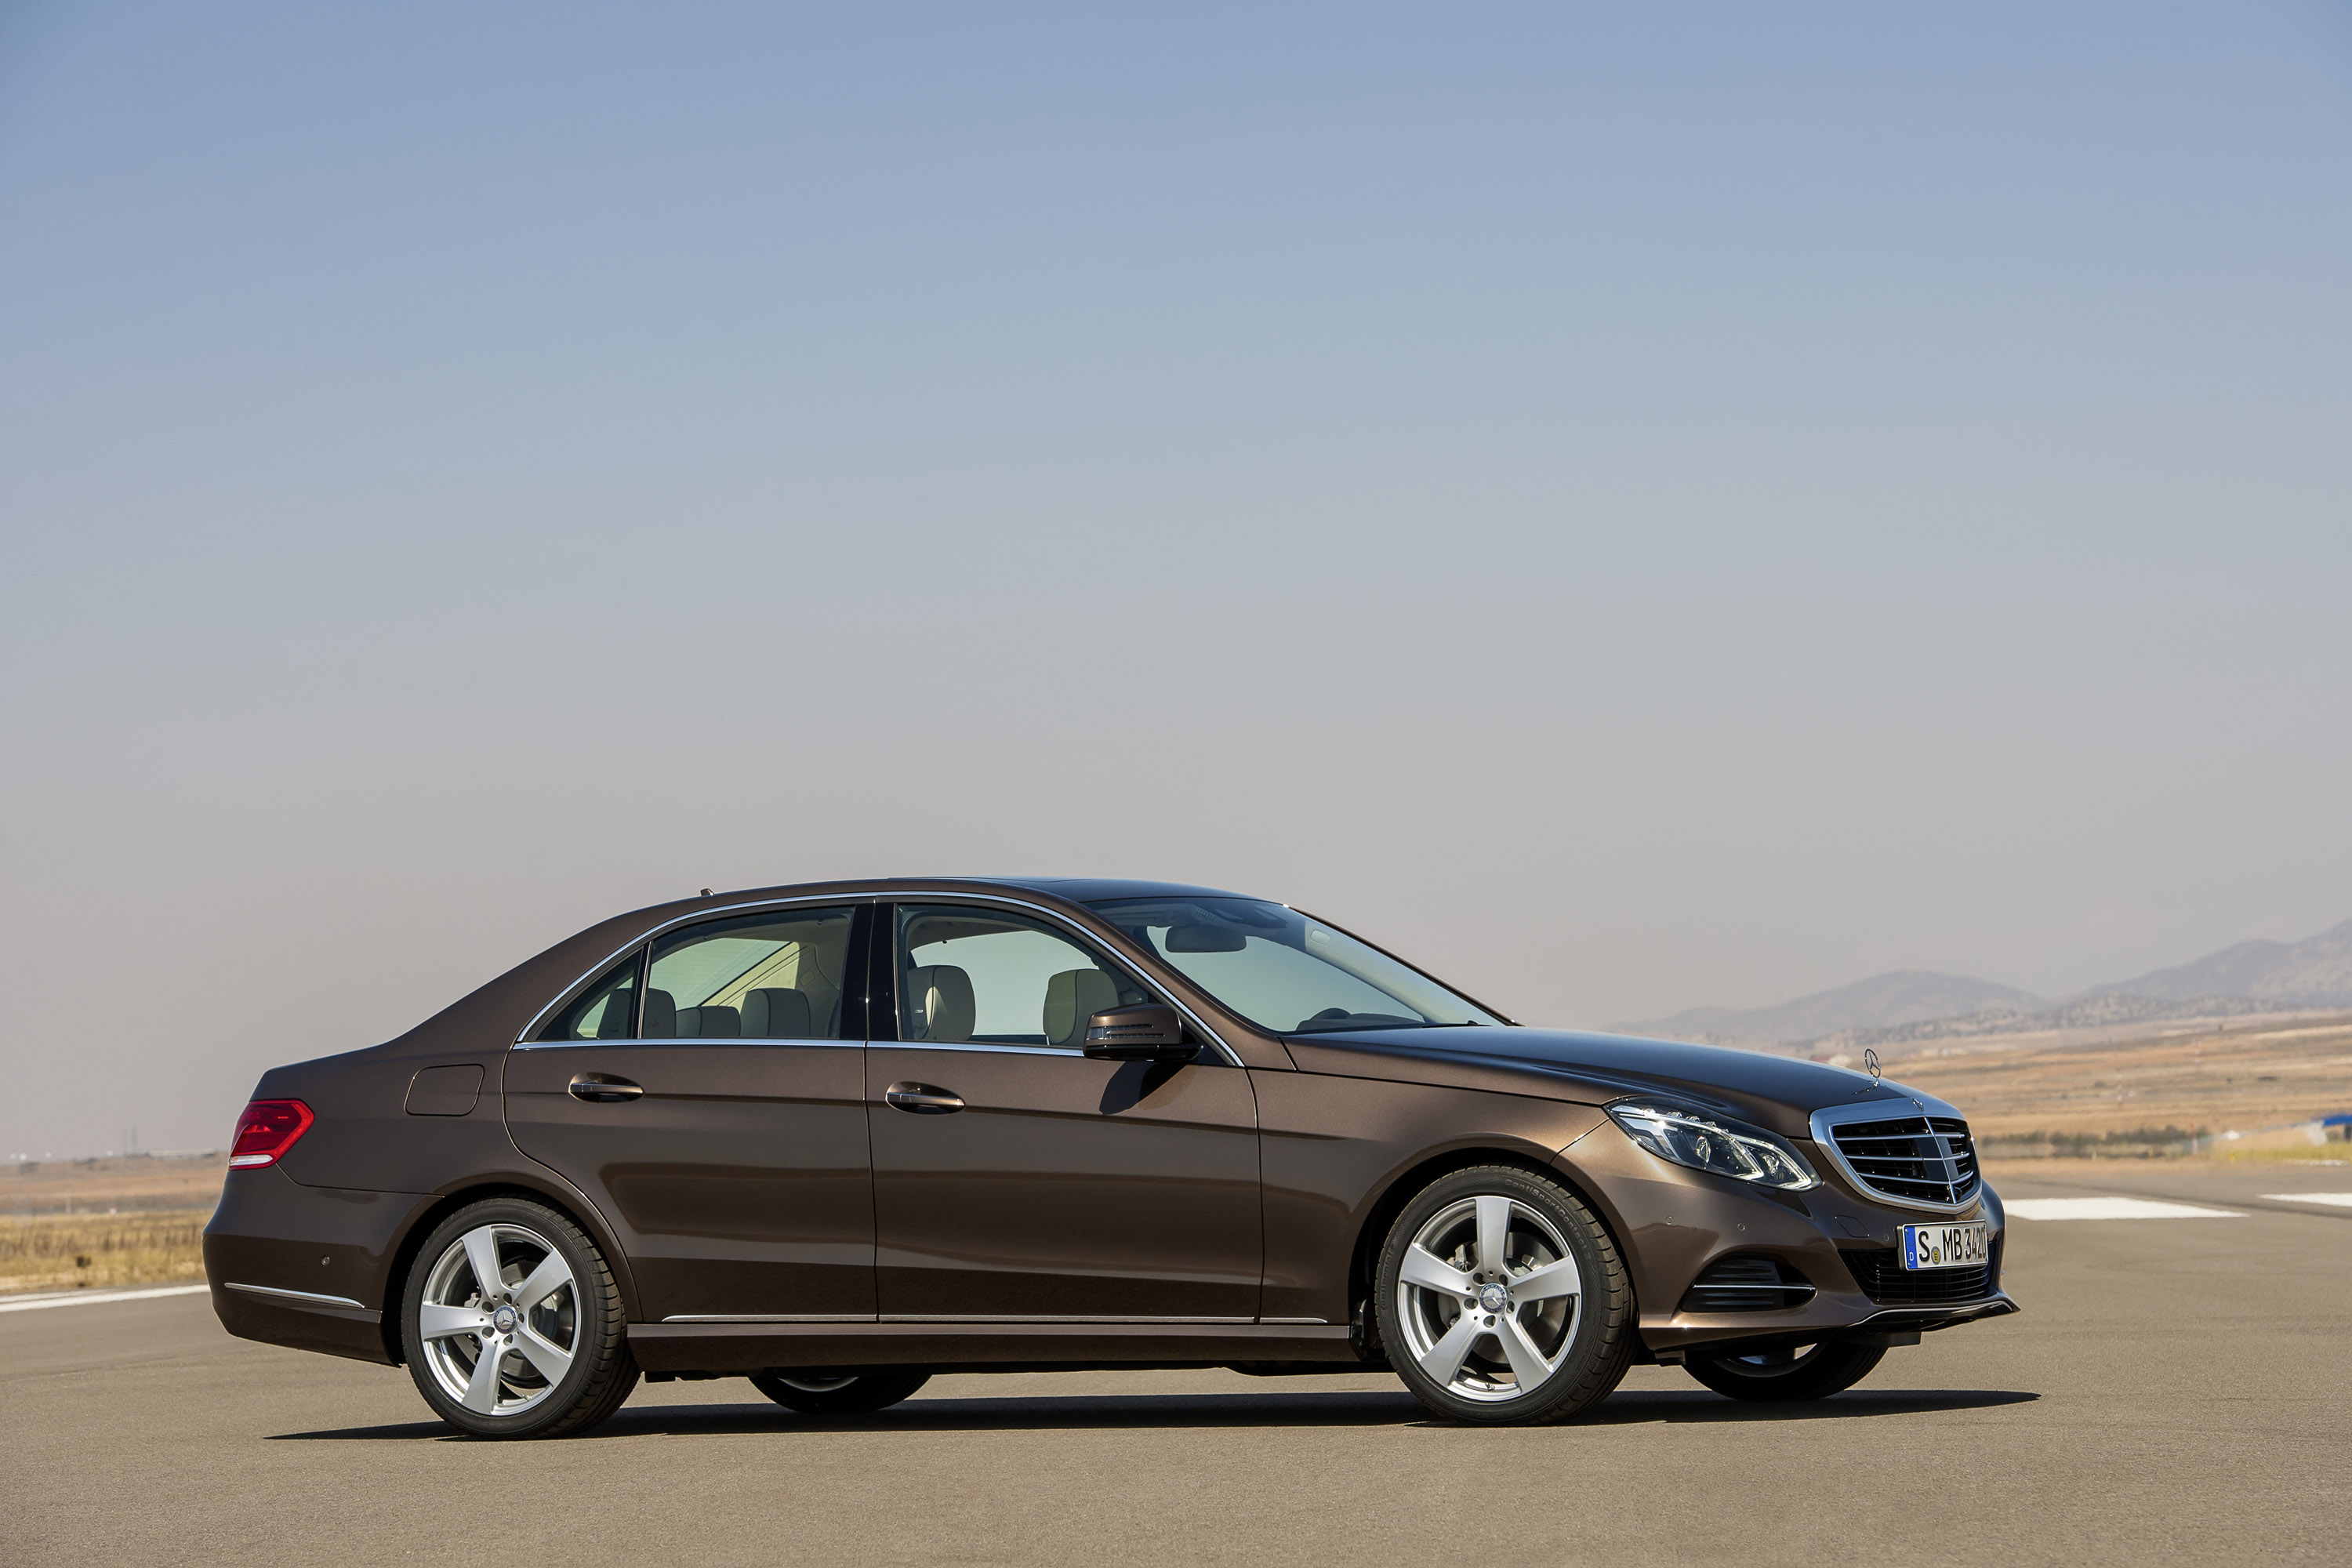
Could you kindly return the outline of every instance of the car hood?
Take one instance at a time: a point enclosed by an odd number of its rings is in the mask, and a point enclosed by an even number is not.
[[[1465,1026],[1339,1032],[1287,1037],[1292,1057],[1303,1071],[1496,1090],[1599,1104],[1628,1095],[1665,1092],[1794,1137],[1809,1137],[1812,1110],[1881,1099],[1906,1105],[1917,1099],[1940,1114],[1958,1114],[1937,1100],[1852,1070],[1801,1059],[1733,1048],[1605,1035],[1519,1027]]]

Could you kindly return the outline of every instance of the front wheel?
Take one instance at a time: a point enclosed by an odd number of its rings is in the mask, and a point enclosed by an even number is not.
[[[929,1381],[929,1373],[854,1375],[828,1373],[818,1369],[757,1373],[749,1378],[756,1389],[780,1405],[806,1414],[822,1415],[864,1414],[878,1411],[911,1396]]]
[[[485,1437],[540,1437],[583,1430],[612,1415],[635,1387],[639,1371],[626,1343],[625,1312],[611,1270],[593,1240],[566,1216],[543,1205],[518,1199],[494,1199],[468,1205],[438,1226],[420,1249],[403,1294],[401,1324],[405,1358],[420,1393],[445,1422]]]
[[[1407,1205],[1389,1234],[1375,1275],[1375,1309],[1389,1363],[1424,1406],[1451,1420],[1496,1425],[1558,1422],[1603,1400],[1624,1375],[1634,1341],[1634,1306],[1628,1273],[1606,1228],[1574,1194],[1543,1176],[1516,1167],[1486,1166],[1462,1171],[1434,1182]]]
[[[1851,1387],[1874,1370],[1885,1353],[1884,1347],[1824,1341],[1811,1345],[1790,1346],[1743,1355],[1704,1358],[1693,1353],[1685,1362],[1685,1369],[1706,1386],[1727,1396],[1752,1402],[1794,1402],[1822,1398]]]

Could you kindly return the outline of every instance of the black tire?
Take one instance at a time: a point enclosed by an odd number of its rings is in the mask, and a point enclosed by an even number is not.
[[[1824,1341],[1817,1344],[1750,1354],[1703,1359],[1694,1352],[1685,1363],[1685,1369],[1699,1382],[1717,1392],[1743,1401],[1770,1403],[1804,1401],[1826,1397],[1851,1387],[1874,1370],[1886,1352],[1884,1347]]]
[[[1549,1424],[1570,1419],[1602,1401],[1623,1377],[1637,1337],[1633,1292],[1618,1248],[1605,1226],[1571,1192],[1546,1177],[1517,1166],[1482,1166],[1454,1173],[1430,1184],[1409,1202],[1391,1227],[1374,1269],[1374,1305],[1382,1347],[1402,1381],[1427,1408],[1447,1420],[1483,1425]],[[1404,1280],[1402,1274],[1417,1242],[1444,1245],[1468,1224],[1470,1242],[1448,1251],[1423,1248],[1474,1289],[1501,1286],[1501,1304],[1490,1312],[1427,1284]],[[1481,1266],[1486,1210],[1477,1200],[1504,1200],[1500,1271]],[[1560,1263],[1573,1262],[1576,1293],[1522,1300],[1510,1295],[1514,1279],[1533,1279],[1553,1291],[1568,1278]],[[1480,1332],[1481,1324],[1500,1328],[1507,1317],[1525,1363],[1497,1335]],[[1549,1365],[1532,1388],[1521,1393],[1520,1365]],[[1433,1374],[1458,1343],[1461,1353],[1447,1382]]]
[[[634,1389],[640,1373],[626,1342],[625,1313],[610,1268],[593,1239],[568,1217],[546,1205],[501,1197],[468,1205],[436,1226],[416,1254],[403,1290],[400,1324],[404,1356],[418,1391],[444,1422],[474,1436],[497,1438],[551,1437],[585,1431],[615,1412]],[[488,1343],[478,1330],[427,1337],[421,1321],[429,1289],[439,1315],[484,1310],[484,1330],[495,1329],[500,1321],[487,1309],[504,1306],[514,1321],[487,1374],[478,1372]],[[541,1300],[517,1310],[509,1303],[551,1257],[559,1258],[570,1279]],[[503,1279],[485,1308],[467,1238],[492,1233],[490,1249]],[[470,1408],[446,1380],[462,1381],[470,1368],[488,1387],[488,1411]],[[568,1366],[551,1379],[539,1364],[545,1344],[568,1353]]]
[[[822,1368],[754,1374],[749,1379],[759,1391],[780,1405],[805,1414],[819,1415],[865,1414],[881,1410],[909,1397],[928,1383],[929,1374],[922,1373],[849,1375],[830,1373]]]

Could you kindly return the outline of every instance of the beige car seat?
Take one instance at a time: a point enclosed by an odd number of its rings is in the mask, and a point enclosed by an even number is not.
[[[911,968],[907,974],[906,1007],[910,1029],[916,1040],[943,1043],[969,1042],[976,1019],[976,1002],[968,972],[956,965],[938,964]]]
[[[810,997],[801,989],[775,987],[751,989],[742,995],[741,1037],[757,1039],[805,1039],[816,1037],[811,1030],[812,1010]]]

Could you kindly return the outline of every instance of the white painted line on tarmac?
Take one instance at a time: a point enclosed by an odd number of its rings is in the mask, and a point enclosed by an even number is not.
[[[2352,1208],[2352,1193],[2335,1192],[2329,1193],[2282,1194],[2262,1194],[2266,1200],[2326,1205]]]
[[[2214,1217],[2245,1217],[2242,1212],[2123,1196],[2104,1196],[2084,1198],[2020,1199],[2004,1201],[2004,1208],[2009,1216],[2035,1221],[2139,1219],[2172,1219]]]
[[[103,1291],[79,1291],[15,1300],[0,1299],[0,1313],[89,1304],[172,1297],[208,1292],[208,1284],[129,1290]]]

